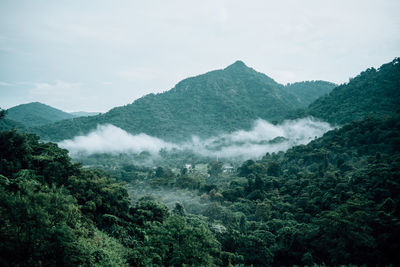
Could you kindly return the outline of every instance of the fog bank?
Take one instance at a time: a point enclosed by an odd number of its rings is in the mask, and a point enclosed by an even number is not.
[[[288,120],[278,125],[274,125],[266,121],[259,119],[253,123],[253,127],[249,130],[240,130],[205,139],[193,136],[191,141],[179,144],[175,143],[167,142],[159,138],[153,137],[143,133],[136,135],[131,135],[122,129],[110,124],[99,125],[95,130],[84,136],[78,136],[72,139],[60,142],[58,146],[68,149],[72,156],[79,153],[89,155],[99,153],[109,153],[113,154],[128,153],[133,153],[137,154],[145,151],[156,157],[161,150],[172,151],[190,151],[205,156],[210,156],[224,158],[239,158],[244,159],[261,157],[267,153],[284,151],[296,145],[306,144],[315,138],[321,136],[326,132],[334,128],[327,123],[315,119],[310,117],[294,120]]]

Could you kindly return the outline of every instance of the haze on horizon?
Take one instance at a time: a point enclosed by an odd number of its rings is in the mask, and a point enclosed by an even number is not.
[[[0,107],[7,108],[24,103],[38,101],[66,111],[97,111],[104,112],[113,107],[130,103],[145,94],[169,90],[182,79],[225,67],[240,59],[250,67],[266,74],[281,83],[309,80],[324,80],[342,84],[368,67],[378,67],[400,55],[400,2],[395,0],[379,1],[343,1],[261,1],[182,1],[95,1],[18,1],[4,0],[0,4]]]

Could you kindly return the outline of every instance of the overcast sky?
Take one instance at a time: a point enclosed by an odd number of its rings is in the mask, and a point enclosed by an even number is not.
[[[0,107],[8,108],[18,104],[37,101],[68,111],[97,111],[104,112],[113,107],[127,104],[148,93],[169,90],[182,79],[216,69],[221,69],[239,59],[258,71],[262,72],[281,83],[309,80],[326,80],[341,84],[368,67],[377,67],[400,56],[400,0],[357,0],[312,1],[304,0],[258,1],[212,0],[192,1],[188,0],[104,1],[32,1],[0,0]]]

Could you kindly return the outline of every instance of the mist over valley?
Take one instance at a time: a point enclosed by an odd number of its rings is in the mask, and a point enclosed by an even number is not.
[[[174,151],[176,154],[180,151],[188,151],[202,156],[230,160],[236,160],[257,159],[269,153],[284,151],[296,145],[305,144],[316,138],[320,137],[326,132],[333,128],[329,124],[310,117],[306,118],[293,120],[286,120],[280,124],[274,125],[266,121],[260,119],[253,122],[253,127],[249,130],[240,130],[205,139],[193,135],[190,142],[176,143],[167,142],[161,139],[144,134],[132,135],[121,129],[111,124],[99,125],[95,130],[84,136],[78,136],[72,139],[59,142],[59,146],[68,150],[71,156],[87,156],[98,153],[101,154],[118,154],[122,153],[129,154],[139,154],[143,152],[148,152],[154,157],[160,157],[159,153],[162,149],[167,152]]]

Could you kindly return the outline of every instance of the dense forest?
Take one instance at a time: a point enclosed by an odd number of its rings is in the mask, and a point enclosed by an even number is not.
[[[131,197],[141,187],[151,187],[153,191],[162,190],[191,193],[200,202],[196,205],[190,204],[191,200],[178,202],[170,209],[162,203],[145,196],[131,202],[126,188],[101,171],[83,169],[78,163],[72,163],[66,151],[51,143],[39,143],[37,136],[9,131],[1,132],[0,196],[1,206],[1,265],[99,265],[170,266],[214,266],[243,265],[250,266],[312,264],[400,264],[396,256],[399,246],[397,241],[400,237],[399,207],[400,145],[400,113],[390,116],[366,119],[332,131],[307,145],[295,147],[284,153],[267,155],[258,161],[247,160],[233,173],[223,173],[221,162],[210,162],[206,175],[183,167],[178,174],[166,168],[130,170],[135,180],[130,182]]]
[[[0,266],[94,266],[279,266],[308,265],[337,266],[341,265],[398,266],[400,262],[398,255],[400,234],[400,113],[398,106],[400,67],[398,58],[376,70],[370,69],[318,99],[306,108],[289,111],[286,116],[314,115],[341,125],[304,145],[295,146],[286,151],[265,154],[262,158],[239,162],[199,156],[193,153],[159,151],[163,160],[141,165],[136,163],[148,160],[149,152],[136,155],[135,165],[130,154],[96,155],[72,160],[67,151],[54,143],[42,142],[37,135],[14,129],[0,132],[0,241]],[[205,74],[210,75],[249,72],[273,85],[273,80],[246,67],[240,61],[224,70]],[[76,120],[82,123],[103,118],[127,107],[122,107],[107,114]],[[286,85],[286,90],[305,92],[301,88],[306,84]],[[193,84],[190,79],[179,84],[171,91],[185,92],[185,83]],[[4,110],[0,110],[0,124],[11,125]],[[203,76],[192,78],[202,84]],[[155,95],[143,98],[157,99]]]
[[[192,264],[197,265],[212,266],[221,252],[221,246],[204,221],[194,216],[184,216],[181,206],[177,205],[177,209],[171,212],[163,204],[145,199],[131,206],[126,189],[119,183],[100,171],[83,169],[79,164],[72,163],[66,151],[51,143],[40,143],[35,135],[21,135],[14,131],[0,132],[0,154],[1,158],[0,171],[0,233],[1,237],[0,262],[3,266],[79,265],[124,266],[128,264],[135,266]]]
[[[17,129],[21,131],[26,131],[26,127],[22,124],[15,121],[11,120],[7,118],[4,118],[0,120],[0,131],[8,130],[13,129]]]
[[[189,213],[205,216],[210,221],[223,250],[244,257],[230,258],[230,263],[258,266],[272,265],[276,266],[302,264],[306,265],[317,264],[339,265],[346,264],[368,265],[398,263],[396,259],[400,229],[398,208],[400,184],[398,180],[400,172],[400,113],[379,118],[371,116],[360,122],[354,122],[342,128],[331,131],[307,145],[294,147],[285,153],[268,154],[258,161],[249,160],[245,162],[234,172],[224,172],[224,163],[211,161],[205,171],[193,166],[176,171],[167,167],[160,167],[156,169],[142,168],[127,164],[116,170],[114,165],[108,170],[120,179],[130,178],[128,189],[132,198],[137,200],[149,194],[165,203],[172,209],[175,201],[181,201]]]
[[[318,99],[309,106],[306,111],[307,114],[323,119],[329,122],[341,125],[356,120],[362,120],[365,116],[373,114],[380,115],[385,114],[389,114],[399,109],[400,97],[400,58],[395,58],[393,61],[383,65],[379,69],[370,68],[362,72],[357,76],[353,78],[346,84],[341,85],[335,88],[329,94]]]

